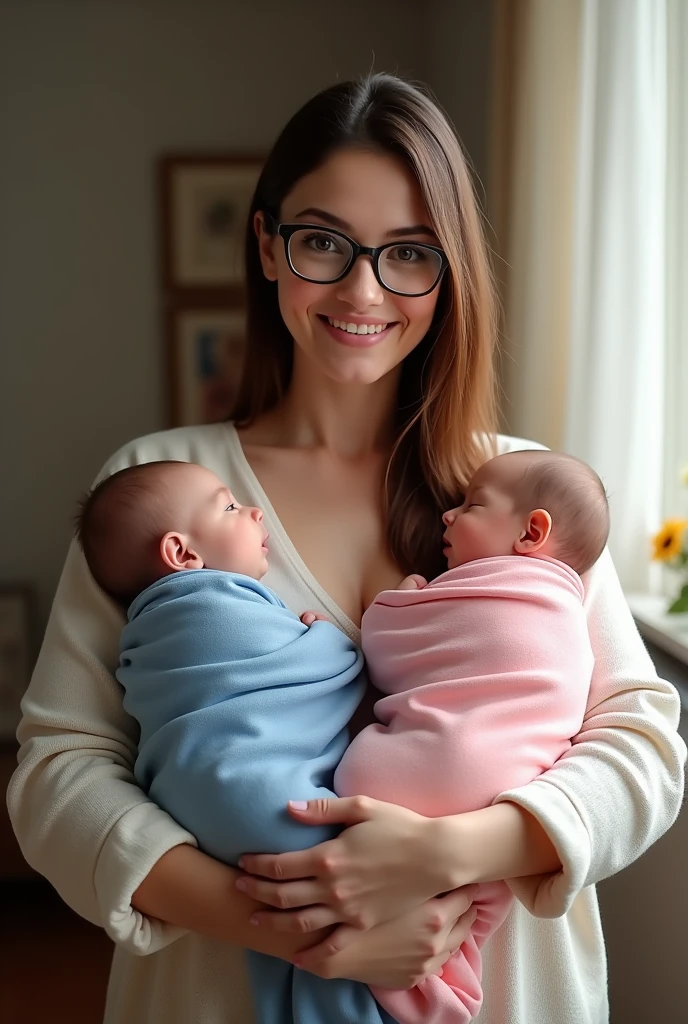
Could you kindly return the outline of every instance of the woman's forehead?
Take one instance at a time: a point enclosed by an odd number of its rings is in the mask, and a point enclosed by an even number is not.
[[[400,160],[387,154],[356,149],[337,150],[320,166],[297,182],[282,204],[281,219],[326,222],[326,218],[308,213],[312,208],[330,214],[340,223],[332,223],[333,228],[347,226],[352,234],[370,233],[378,237],[401,228],[423,224],[432,227],[419,185],[412,173]]]

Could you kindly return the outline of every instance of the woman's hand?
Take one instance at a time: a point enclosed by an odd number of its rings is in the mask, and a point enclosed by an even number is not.
[[[187,844],[180,844],[166,852],[156,863],[132,895],[132,907],[141,913],[223,942],[247,948],[289,961],[299,952],[321,942],[332,933],[332,928],[306,935],[291,934],[252,927],[249,918],[260,906],[235,889],[236,871]]]
[[[278,930],[305,933],[343,922],[359,929],[368,929],[414,910],[429,899],[455,887],[446,871],[434,819],[424,817],[405,808],[364,797],[312,801],[304,807],[289,804],[291,815],[304,823],[337,823],[349,826],[335,839],[303,851],[274,855],[247,855],[241,858],[240,867],[248,873],[237,881],[238,888],[256,900],[279,910],[257,912],[252,919],[258,924],[266,924]]]
[[[410,989],[432,974],[439,974],[443,965],[467,938],[477,913],[470,905],[478,886],[467,886],[439,898],[432,899],[399,918],[363,932],[344,926],[338,929],[321,944],[297,956],[294,961],[297,965],[323,978],[346,978],[370,985],[393,989]]]

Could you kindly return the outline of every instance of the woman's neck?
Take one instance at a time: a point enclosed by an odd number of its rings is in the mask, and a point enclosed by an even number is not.
[[[277,406],[259,418],[249,432],[251,441],[283,447],[319,447],[343,458],[354,459],[389,450],[393,439],[395,410],[397,401],[398,373],[393,371],[372,384],[342,384],[320,374],[315,381],[311,372],[300,370],[297,359],[289,391]]]

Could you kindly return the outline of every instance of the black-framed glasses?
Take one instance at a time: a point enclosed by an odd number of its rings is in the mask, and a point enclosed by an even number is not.
[[[448,266],[448,260],[442,249],[428,244],[411,241],[392,242],[376,247],[362,246],[342,232],[317,224],[279,223],[267,212],[265,216],[266,229],[272,234],[279,234],[284,242],[286,258],[291,271],[298,277],[312,283],[332,284],[342,280],[350,271],[360,255],[370,256],[375,277],[381,286],[392,293],[416,298],[430,293],[437,285]]]

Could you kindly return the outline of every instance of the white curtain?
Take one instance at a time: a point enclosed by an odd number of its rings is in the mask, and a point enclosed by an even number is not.
[[[504,381],[507,425],[514,431],[585,459],[600,473],[610,496],[613,525],[610,547],[625,588],[645,591],[651,582],[647,539],[657,527],[661,512],[664,387],[667,67],[666,0],[518,0],[512,77],[513,141],[508,175],[507,280],[504,294],[506,346]]]
[[[668,71],[667,190],[667,309],[665,459],[664,516],[688,517],[688,488],[681,482],[679,470],[688,468],[688,4],[687,0],[667,0]]]

